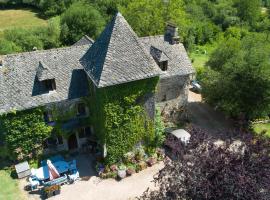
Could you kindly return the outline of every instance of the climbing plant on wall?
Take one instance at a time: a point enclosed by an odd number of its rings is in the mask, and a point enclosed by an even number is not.
[[[52,130],[52,127],[49,126],[44,122],[43,111],[41,108],[36,108],[34,109],[17,112],[14,111],[7,114],[0,115],[0,132],[1,138],[5,141],[5,145],[6,145],[10,153],[10,157],[14,159],[23,160],[29,158],[35,157],[42,152],[42,145],[44,140],[49,137]]]
[[[125,153],[131,150],[139,142],[143,140],[154,140],[154,125],[144,108],[143,104],[145,96],[154,93],[158,79],[159,78],[149,78],[151,79],[142,80],[119,85],[97,89],[92,83],[90,86],[90,92],[89,105],[91,116],[90,118],[95,130],[96,135],[102,145],[106,144],[107,153],[106,162],[109,163],[117,162]]]

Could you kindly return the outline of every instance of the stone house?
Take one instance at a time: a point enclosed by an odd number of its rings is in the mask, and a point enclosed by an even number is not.
[[[86,141],[88,137],[92,137],[95,132],[92,124],[83,124],[79,123],[80,120],[88,117],[91,110],[88,108],[83,99],[89,96],[89,84],[90,82],[94,90],[120,84],[147,79],[155,77],[160,77],[156,93],[145,98],[144,103],[146,109],[149,116],[154,117],[155,107],[157,106],[164,110],[168,111],[184,106],[187,100],[190,77],[194,72],[186,51],[183,45],[179,42],[178,29],[173,24],[168,24],[164,35],[144,37],[139,38],[132,29],[122,15],[118,12],[107,26],[96,41],[86,36],[72,46],[61,48],[6,55],[1,58],[0,67],[0,113],[7,113],[14,109],[20,111],[40,107],[45,107],[44,120],[53,127],[55,118],[53,110],[58,110],[58,119],[65,115],[72,109],[72,114],[63,120],[62,129],[71,130],[72,133],[67,138],[60,136],[54,138],[50,138],[44,143],[45,147],[49,149],[51,145],[56,145],[56,150],[71,150],[81,148]]]

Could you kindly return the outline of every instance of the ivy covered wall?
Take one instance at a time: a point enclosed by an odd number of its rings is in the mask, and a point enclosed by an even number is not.
[[[119,85],[97,89],[93,84],[90,84],[90,96],[88,99],[88,105],[90,109],[90,122],[94,127],[95,133],[101,145],[106,144],[107,155],[105,160],[109,163],[117,162],[125,153],[131,150],[139,142],[143,140],[147,141],[154,137],[154,126],[153,121],[145,108],[145,102],[149,102],[146,97],[152,96],[148,94],[154,94],[159,77],[152,78]]]
[[[53,127],[48,126],[44,121],[43,111],[42,107],[33,109],[17,112],[16,111],[1,115],[0,118],[0,138],[9,151],[9,157],[12,159],[24,160],[25,159],[35,157],[42,153],[42,145],[44,140],[50,136]]]

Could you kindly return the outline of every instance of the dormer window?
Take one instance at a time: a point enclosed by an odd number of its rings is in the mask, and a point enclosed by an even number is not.
[[[167,71],[168,69],[168,61],[169,59],[165,52],[164,52],[161,50],[153,46],[151,46],[150,51],[150,53],[156,62],[159,66],[162,71]]]
[[[41,82],[44,84],[44,85],[47,91],[52,91],[56,90],[56,86],[55,79],[48,79],[50,80],[45,80]]]
[[[161,61],[163,62],[159,62],[158,64],[161,70],[163,71],[167,71],[168,67],[168,61]]]
[[[37,78],[41,85],[42,91],[46,93],[47,92],[53,91],[56,90],[56,85],[55,78],[52,72],[49,68],[49,67],[44,64],[44,63],[40,61],[37,70]]]

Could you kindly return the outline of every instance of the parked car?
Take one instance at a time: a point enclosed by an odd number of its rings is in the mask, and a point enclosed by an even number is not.
[[[196,80],[192,80],[191,83],[192,89],[197,92],[201,92],[202,88],[198,81]]]

